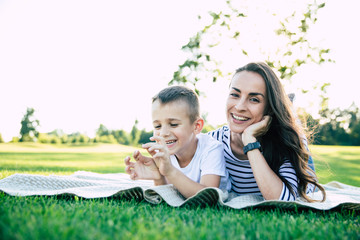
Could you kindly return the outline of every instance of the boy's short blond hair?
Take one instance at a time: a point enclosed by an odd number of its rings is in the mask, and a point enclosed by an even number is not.
[[[159,100],[161,104],[164,104],[173,102],[177,101],[181,101],[185,102],[188,106],[189,112],[188,112],[191,123],[195,122],[200,116],[200,113],[198,96],[194,91],[189,88],[182,86],[172,86],[164,89],[160,91],[157,95],[153,97],[152,101],[153,103],[158,100]]]

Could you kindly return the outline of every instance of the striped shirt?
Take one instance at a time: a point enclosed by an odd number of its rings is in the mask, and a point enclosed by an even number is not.
[[[230,145],[230,131],[228,126],[224,126],[216,130],[207,133],[219,141],[222,142],[224,150],[225,165],[231,182],[231,191],[238,195],[253,194],[262,196],[255,179],[253,173],[252,169],[248,160],[241,160],[235,157],[231,150]],[[283,188],[279,200],[290,201],[295,200],[298,196],[297,189],[298,183],[296,174],[294,169],[292,165],[289,160],[285,160],[285,162],[280,166],[279,173],[289,184],[293,190],[296,194],[296,196],[293,195],[288,187],[283,183]],[[309,186],[307,192],[313,192],[313,187]]]

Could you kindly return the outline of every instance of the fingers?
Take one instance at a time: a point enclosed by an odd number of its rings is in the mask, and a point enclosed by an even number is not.
[[[147,149],[148,153],[154,157],[156,153],[160,152],[161,151],[167,151],[167,147],[165,142],[165,140],[163,144],[155,143],[148,143],[143,145],[143,148]]]
[[[129,163],[131,164],[125,167],[125,172],[130,175],[130,179],[135,180],[137,179],[137,175],[135,169],[135,164],[133,163]]]
[[[135,167],[135,163],[134,163],[130,161],[131,159],[128,155],[124,160],[126,166],[125,168],[125,172],[130,175],[130,179],[135,180],[136,178]]]
[[[155,153],[156,155],[156,151],[152,150],[149,149],[154,145],[152,144],[157,144],[155,143],[145,143],[147,144],[143,144],[142,147],[147,150],[147,151],[152,157]]]
[[[272,117],[268,115],[266,115],[261,122],[262,122],[262,127],[261,131],[262,133],[266,133],[269,129],[272,121]]]
[[[270,116],[265,116],[265,120],[267,125],[266,126],[266,131],[269,130],[272,120],[272,117]]]
[[[265,134],[269,129],[271,124],[272,118],[271,116],[267,115],[265,116],[264,116],[262,120],[256,124],[254,124],[252,131],[253,131],[252,135],[255,137],[259,137]]]
[[[154,135],[155,136],[151,137],[150,138],[151,141],[155,141],[159,144],[165,146],[166,146],[166,143],[164,138],[160,136]]]
[[[130,158],[128,155],[124,160],[126,166],[130,165]]]
[[[152,146],[157,144],[161,145],[166,146],[166,143],[164,138],[160,136],[152,136],[151,138],[150,136],[150,141],[153,141],[142,145],[144,149],[145,148],[148,148]]]
[[[265,118],[263,118],[266,124],[269,125],[271,124],[272,118],[271,116],[267,115],[265,116],[263,117]]]
[[[131,174],[132,170],[132,167],[130,166],[126,166],[125,168],[125,172],[129,174]]]
[[[138,161],[142,159],[140,158],[144,156],[139,152],[141,151],[136,150],[135,152],[134,150],[133,157],[136,161]]]
[[[163,158],[167,156],[166,155],[164,152],[160,152],[160,151],[156,153],[153,157],[155,159],[159,158]]]

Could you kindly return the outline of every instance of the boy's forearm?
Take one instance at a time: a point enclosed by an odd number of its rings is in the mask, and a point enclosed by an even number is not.
[[[166,176],[167,181],[172,184],[173,184],[176,189],[186,198],[188,198],[196,194],[197,192],[206,187],[206,186],[203,185],[199,183],[195,182],[189,178],[180,171],[177,168],[176,171],[173,171],[172,174]]]
[[[154,185],[157,186],[162,185],[166,185],[167,183],[166,178],[163,176],[160,177],[162,178],[154,180]]]

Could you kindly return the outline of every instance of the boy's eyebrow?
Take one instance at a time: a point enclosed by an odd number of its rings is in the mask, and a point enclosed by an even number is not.
[[[248,94],[251,96],[255,96],[260,95],[265,98],[264,94],[255,92],[252,92]],[[233,87],[231,88],[240,93],[241,93],[241,90],[237,88]]]
[[[174,118],[169,118],[165,120],[172,121],[182,121],[180,119]],[[154,120],[153,123],[160,122],[160,120]]]
[[[174,118],[170,118],[167,120],[172,121],[182,121],[180,119]]]

